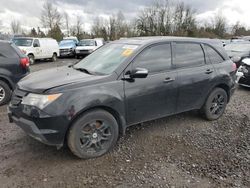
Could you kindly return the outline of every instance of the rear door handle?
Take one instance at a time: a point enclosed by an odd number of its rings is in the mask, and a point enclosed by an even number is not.
[[[169,83],[175,81],[175,80],[176,79],[172,78],[169,77],[165,79],[164,82],[165,83]]]
[[[213,72],[213,70],[209,69],[207,69],[205,73],[208,74],[214,73]]]

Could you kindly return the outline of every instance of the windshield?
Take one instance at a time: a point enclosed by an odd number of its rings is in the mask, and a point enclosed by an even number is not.
[[[32,45],[33,39],[13,39],[14,44],[17,46],[23,46],[28,47]]]
[[[75,44],[74,40],[62,40],[59,44],[59,45],[63,45],[68,44],[66,45],[71,44]]]
[[[95,41],[96,40],[81,40],[78,45],[81,46],[96,46]]]
[[[75,69],[86,69],[90,72],[93,72],[101,74],[110,74],[115,71],[116,68],[123,63],[124,60],[133,54],[135,50],[139,46],[135,45],[115,44],[109,44],[107,45],[102,47],[75,65],[74,66]]]
[[[231,51],[240,52],[250,51],[250,43],[232,43],[227,45],[226,45],[225,49],[226,51],[230,51],[233,52]]]

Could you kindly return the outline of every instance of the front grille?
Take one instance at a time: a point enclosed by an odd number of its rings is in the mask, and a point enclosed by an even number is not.
[[[27,95],[29,93],[27,92],[26,92],[17,88],[17,89],[14,90],[11,101],[11,105],[13,106],[17,106],[21,104],[23,97]]]
[[[89,50],[80,50],[81,53],[85,53],[89,52]]]
[[[67,52],[65,53],[72,51],[69,49],[60,49],[61,54],[62,53],[64,53]]]

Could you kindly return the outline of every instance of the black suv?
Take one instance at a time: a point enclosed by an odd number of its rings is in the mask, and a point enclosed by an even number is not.
[[[169,37],[150,37],[148,38],[132,38],[112,42],[100,48],[92,54],[75,65],[67,66],[33,73],[18,83],[18,87],[15,91],[9,107],[9,118],[34,138],[46,144],[60,147],[66,143],[74,154],[81,158],[89,158],[101,156],[112,148],[120,135],[124,134],[127,127],[139,123],[187,111],[200,109],[208,120],[215,120],[221,117],[235,88],[235,80],[236,66],[229,58],[223,49],[212,41],[204,39]]]
[[[18,81],[29,73],[29,59],[13,44],[9,42],[4,41],[0,41],[0,105],[2,105],[10,101],[12,90],[16,89],[15,88],[15,86]]]

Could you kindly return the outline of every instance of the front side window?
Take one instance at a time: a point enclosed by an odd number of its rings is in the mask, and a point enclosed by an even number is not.
[[[169,44],[161,44],[153,46],[147,48],[139,54],[136,58],[133,63],[133,67],[136,68],[144,68],[148,70],[150,74],[151,73],[160,72],[165,71],[171,68],[171,45]]]
[[[38,39],[35,39],[33,45],[35,47],[40,47],[40,43],[39,43]]]
[[[200,44],[192,43],[176,43],[175,50],[175,59],[174,63],[176,67],[180,68],[181,67],[188,67],[197,66],[205,64],[205,58],[203,50]]]

